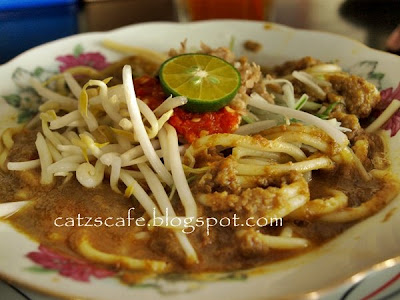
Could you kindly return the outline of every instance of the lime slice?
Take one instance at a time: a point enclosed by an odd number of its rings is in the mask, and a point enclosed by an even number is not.
[[[241,80],[239,72],[230,64],[224,60],[214,56],[196,53],[197,54],[184,54],[173,57],[169,59],[162,64],[159,72],[159,76],[161,84],[166,93],[175,96],[187,96],[188,102],[184,107],[185,110],[196,112],[201,112],[216,111],[229,103],[235,96],[240,86]]]

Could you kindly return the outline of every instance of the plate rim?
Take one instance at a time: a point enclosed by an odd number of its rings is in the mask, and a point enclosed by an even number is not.
[[[186,26],[194,26],[204,24],[221,23],[225,23],[229,22],[234,23],[240,23],[255,24],[267,26],[272,26],[279,29],[290,31],[306,33],[316,33],[339,37],[358,44],[358,45],[368,49],[368,50],[391,56],[396,59],[400,59],[400,56],[389,52],[371,47],[354,38],[341,34],[322,30],[314,29],[297,28],[282,24],[266,21],[245,20],[235,19],[215,19],[213,20],[203,20],[187,22],[167,21],[154,21],[135,23],[104,31],[97,31],[83,32],[60,38],[35,46],[22,52],[8,61],[0,65],[0,69],[13,63],[30,52],[61,42],[71,39],[75,39],[79,37],[101,35],[107,35],[115,32],[127,30],[131,28],[143,26],[163,25]]]

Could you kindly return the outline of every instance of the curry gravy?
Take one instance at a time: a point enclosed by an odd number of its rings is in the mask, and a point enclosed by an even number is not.
[[[245,269],[284,259],[314,249],[342,232],[354,223],[326,223],[313,220],[301,221],[283,219],[283,225],[291,225],[295,233],[310,240],[311,246],[304,250],[290,250],[280,251],[271,249],[261,254],[256,251],[243,252],[236,240],[234,227],[211,227],[208,233],[204,227],[198,227],[187,235],[199,257],[199,264],[186,264],[185,255],[172,231],[161,228],[150,230],[143,222],[135,223],[140,218],[149,219],[137,201],[114,192],[106,182],[93,189],[84,188],[74,177],[65,184],[61,178],[53,187],[41,187],[39,181],[40,173],[37,169],[32,171],[0,173],[0,201],[4,202],[33,199],[31,203],[6,220],[20,231],[39,243],[66,255],[79,258],[80,254],[76,249],[82,235],[86,237],[94,248],[105,253],[116,254],[134,258],[166,261],[169,272],[180,273],[194,273],[214,271],[229,271]],[[376,179],[366,182],[361,179],[356,171],[345,169],[333,171],[314,171],[312,180],[309,185],[311,199],[322,197],[326,188],[337,188],[347,195],[352,206],[356,206],[368,200],[386,185],[383,180]],[[36,132],[24,131],[15,136],[15,145],[10,154],[10,161],[20,161],[38,158],[31,141]],[[146,271],[137,273],[125,269],[118,265],[107,265],[102,266],[122,272],[124,281],[130,282],[138,280],[138,274],[146,275]],[[198,203],[199,216],[222,218],[230,213],[216,212]],[[267,226],[261,229],[262,233],[279,234],[283,226]],[[178,215],[183,212],[182,206],[176,200],[172,203]],[[380,194],[382,206],[388,201],[388,195]],[[129,213],[132,221],[127,220]]]

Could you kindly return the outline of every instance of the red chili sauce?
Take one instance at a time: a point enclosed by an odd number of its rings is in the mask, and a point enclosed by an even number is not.
[[[177,130],[178,134],[182,135],[187,142],[191,143],[201,136],[217,133],[232,133],[237,127],[240,120],[239,114],[233,110],[225,107],[215,112],[198,113],[188,112],[181,108],[175,108],[173,116],[169,119],[169,123]],[[159,106],[167,97],[163,91],[158,79],[146,75],[141,77],[134,79],[134,84],[137,97],[143,101],[153,110]]]

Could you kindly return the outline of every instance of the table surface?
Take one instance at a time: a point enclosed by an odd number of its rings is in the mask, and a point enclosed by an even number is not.
[[[33,47],[55,39],[83,32],[104,31],[135,23],[157,21],[179,21],[174,5],[174,0],[121,0],[105,1],[87,0],[73,5],[33,8],[10,11],[0,11],[0,64],[6,62],[22,52]],[[271,12],[267,19],[272,22],[283,24],[298,28],[319,30],[341,34],[355,39],[373,48],[385,50],[385,42],[390,33],[400,22],[400,0],[269,0],[272,4]]]
[[[34,8],[11,11],[0,11],[0,64],[4,63],[26,50],[49,41],[78,33],[109,30],[131,24],[155,21],[179,21],[175,9],[173,0],[126,0],[98,1],[92,0],[74,5]],[[272,8],[268,21],[287,25],[298,28],[320,30],[345,35],[376,49],[385,50],[385,42],[390,33],[400,22],[400,1],[395,0],[274,0]],[[400,295],[400,265],[391,270],[387,270],[384,274],[373,274],[355,287],[344,286],[325,298],[326,300],[345,299],[357,299],[367,289],[378,288],[386,282],[397,282],[389,288],[385,288],[384,294],[377,295],[372,299],[399,299]],[[0,281],[0,299],[15,300],[24,299],[47,300],[52,298]]]

